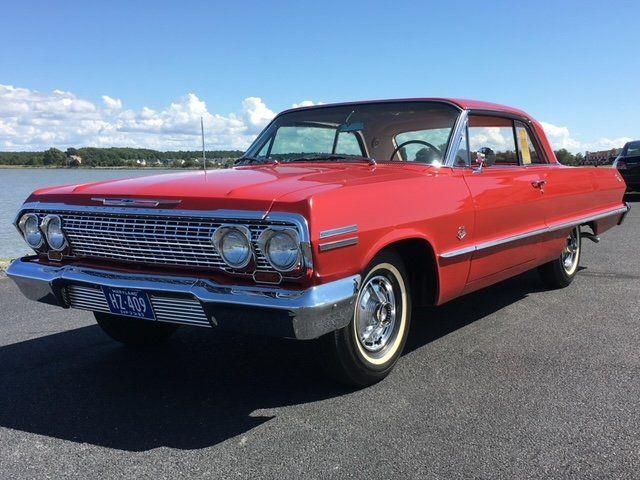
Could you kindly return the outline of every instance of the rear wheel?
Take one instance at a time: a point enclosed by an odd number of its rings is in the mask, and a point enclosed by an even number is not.
[[[358,294],[352,320],[346,327],[328,334],[319,339],[324,366],[330,375],[339,381],[354,386],[365,386],[378,382],[388,375],[400,356],[405,345],[411,318],[411,301],[407,274],[402,260],[398,254],[390,251],[381,253],[371,263],[364,275]]]
[[[99,312],[94,312],[95,318],[98,324],[106,334],[114,340],[127,345],[134,346],[146,346],[159,344],[167,340],[176,330],[178,326],[170,324],[149,321]]]
[[[552,288],[563,288],[569,285],[573,280],[578,270],[581,251],[581,243],[580,226],[574,228],[566,238],[566,245],[562,253],[559,258],[541,266],[538,270],[541,278],[545,284]]]

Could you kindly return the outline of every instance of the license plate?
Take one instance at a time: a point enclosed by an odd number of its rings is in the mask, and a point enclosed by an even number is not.
[[[113,314],[146,319],[155,320],[155,316],[148,296],[146,292],[138,290],[126,289],[102,286],[103,292],[110,310]]]

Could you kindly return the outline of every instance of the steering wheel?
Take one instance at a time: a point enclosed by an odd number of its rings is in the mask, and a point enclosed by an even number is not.
[[[421,140],[409,140],[400,144],[394,150],[390,157],[389,161],[393,161],[394,158],[400,149],[410,144],[420,144],[426,146],[437,154],[441,156],[442,152],[439,149],[428,142]]]

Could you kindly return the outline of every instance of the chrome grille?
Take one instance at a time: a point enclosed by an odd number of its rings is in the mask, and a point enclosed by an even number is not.
[[[194,217],[114,214],[98,212],[62,212],[42,211],[37,213],[41,218],[50,213],[56,213],[62,217],[63,229],[68,238],[72,254],[78,257],[95,258],[137,263],[214,268],[226,271],[230,270],[213,247],[211,239],[214,230],[222,224],[235,223],[231,221]],[[257,240],[261,232],[270,225],[286,225],[295,229],[295,225],[282,222],[264,222],[257,220],[235,222],[247,226],[251,231],[257,271],[274,271],[260,250]]]
[[[165,297],[154,295],[149,296],[157,321],[164,322],[209,327],[211,326],[205,313],[200,303],[196,299],[184,298]],[[65,290],[66,298],[70,306],[78,309],[108,313],[111,313],[101,288],[74,285],[70,285]]]

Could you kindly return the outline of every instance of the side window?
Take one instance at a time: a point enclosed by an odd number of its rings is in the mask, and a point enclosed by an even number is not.
[[[442,162],[448,141],[451,129],[449,128],[435,128],[423,130],[403,132],[396,135],[394,139],[396,145],[401,145],[407,142],[411,142],[398,150],[401,160],[409,162],[420,162],[430,164],[434,162]]]
[[[524,165],[535,164],[546,164],[544,157],[540,155],[534,143],[526,126],[520,122],[516,122],[516,134],[518,142],[518,151]]]
[[[496,165],[497,166],[518,166],[519,164],[515,142],[513,121],[508,119],[497,117],[471,115],[469,118],[469,148],[471,155],[471,162],[475,163],[482,159],[484,160],[486,166]]]

